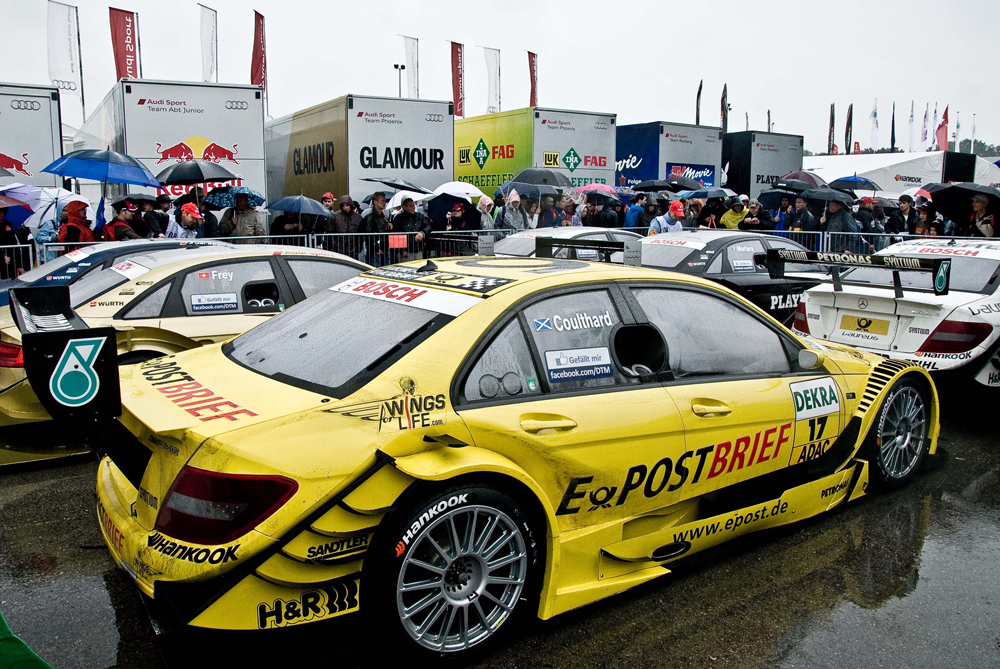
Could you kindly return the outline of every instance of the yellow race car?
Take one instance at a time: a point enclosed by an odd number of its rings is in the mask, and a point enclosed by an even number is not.
[[[564,259],[480,257],[420,261],[375,269],[345,281],[223,345],[210,346],[121,369],[121,417],[98,441],[106,452],[97,476],[97,516],[112,557],[135,581],[161,623],[227,630],[273,630],[359,613],[401,655],[460,656],[490,650],[522,619],[547,619],[669,573],[674,562],[742,535],[810,518],[865,495],[869,487],[895,488],[906,483],[935,449],[939,431],[937,391],[926,371],[914,365],[796,336],[747,301],[720,285],[690,275]],[[62,379],[54,357],[44,373],[56,389]]]
[[[222,341],[251,328],[300,301],[369,267],[348,257],[326,251],[271,245],[221,246],[193,245],[154,249],[146,245],[98,270],[90,271],[68,287],[71,303],[77,315],[92,327],[113,327],[117,332],[117,349],[123,365]],[[51,418],[25,377],[21,333],[10,316],[0,319],[0,427],[45,420]],[[8,455],[0,454],[0,465],[6,460]]]

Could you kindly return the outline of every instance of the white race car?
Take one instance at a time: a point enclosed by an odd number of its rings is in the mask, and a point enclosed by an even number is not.
[[[950,259],[950,286],[944,295],[934,294],[935,273],[926,271],[894,270],[883,266],[849,267],[853,262],[844,263],[840,275],[840,289],[831,282],[809,289],[799,303],[793,322],[793,331],[817,338],[850,345],[892,358],[910,360],[932,372],[952,372],[973,378],[985,386],[1000,387],[1000,270],[1000,239],[911,239],[890,246],[875,255],[890,258]],[[894,285],[894,275],[898,277],[898,286]]]

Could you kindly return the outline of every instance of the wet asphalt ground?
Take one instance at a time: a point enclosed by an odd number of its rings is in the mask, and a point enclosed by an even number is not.
[[[498,652],[480,661],[480,667],[873,667],[1000,667],[1000,445],[996,394],[967,407],[950,398],[969,396],[967,388],[941,391],[946,401],[941,443],[948,456],[936,469],[925,470],[903,491],[869,497],[802,524],[745,538],[645,586],[545,622],[532,621]],[[112,562],[100,536],[93,503],[97,461],[89,458],[55,466],[0,473],[0,610],[14,632],[57,669],[117,667],[192,667],[247,662],[246,666],[284,665],[309,666],[364,666],[379,635],[341,623],[305,637],[268,638],[262,646],[258,635],[155,634],[133,584]]]

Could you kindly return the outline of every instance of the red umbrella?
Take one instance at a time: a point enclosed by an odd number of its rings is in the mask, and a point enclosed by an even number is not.
[[[617,193],[615,188],[606,184],[598,183],[588,185],[576,188],[576,192],[581,193],[597,192],[603,194],[609,194],[617,197]]]
[[[801,170],[787,174],[786,174],[781,177],[782,180],[791,180],[791,179],[803,181],[812,184],[813,187],[818,187],[826,185],[828,183],[821,177],[812,172]]]
[[[32,211],[31,207],[26,203],[20,200],[4,195],[0,195],[0,208],[16,207],[19,206],[24,207],[28,209],[28,211]]]

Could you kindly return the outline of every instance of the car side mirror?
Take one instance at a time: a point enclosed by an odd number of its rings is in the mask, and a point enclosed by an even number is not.
[[[808,348],[798,351],[798,363],[799,367],[805,370],[810,370],[822,367],[826,360],[826,356],[822,353]]]

